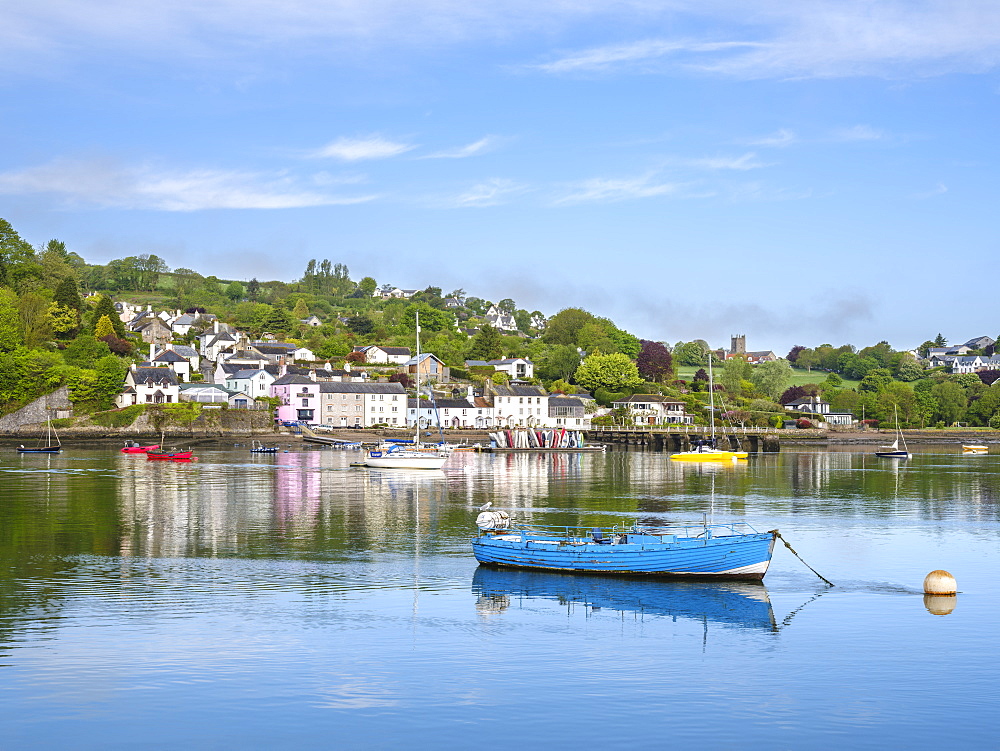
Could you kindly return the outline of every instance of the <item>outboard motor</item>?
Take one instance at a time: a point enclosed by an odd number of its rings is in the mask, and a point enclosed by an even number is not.
[[[484,511],[478,514],[476,521],[477,527],[484,530],[493,529],[509,529],[510,521],[509,515],[506,511],[498,510],[496,511]]]

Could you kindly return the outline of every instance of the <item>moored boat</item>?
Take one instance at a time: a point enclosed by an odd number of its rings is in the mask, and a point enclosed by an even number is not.
[[[269,447],[255,441],[250,448],[250,453],[259,454],[273,454],[279,452],[279,447],[275,446]]]
[[[964,453],[969,454],[984,454],[988,453],[988,447],[984,445],[975,445],[963,444],[962,447]]]
[[[744,523],[718,524],[686,524],[655,528],[635,525],[611,529],[533,528],[512,526],[504,511],[484,511],[477,519],[479,534],[472,542],[473,551],[479,563],[491,566],[596,574],[723,579],[759,581],[764,577],[770,562],[777,530],[761,533]]]
[[[883,458],[907,459],[912,456],[907,447],[898,422],[898,412],[894,404],[894,411],[897,437],[892,444],[880,447],[880,450],[876,451],[875,456]],[[902,448],[899,447],[902,442]]]
[[[156,450],[160,448],[158,444],[144,446],[135,441],[126,441],[124,447],[120,449],[121,453],[130,454],[144,454],[151,450]]]
[[[396,444],[367,451],[363,464],[369,468],[390,469],[396,468],[403,469],[441,469],[448,459],[450,455],[446,453],[433,453],[413,448],[402,448]]]
[[[193,459],[193,451],[160,451],[146,451],[146,458],[150,460],[175,460],[184,461]]]
[[[709,418],[711,425],[711,433],[710,438],[697,440],[692,450],[677,452],[670,455],[670,459],[676,461],[702,462],[709,461],[735,461],[748,459],[748,451],[735,451],[717,448],[717,443],[715,422],[714,383],[712,373],[712,352],[708,353],[709,399]]]
[[[30,454],[39,453],[52,454],[61,452],[61,444],[57,432],[51,423],[51,419],[47,419],[46,424],[47,428],[45,445],[38,444],[36,447],[30,448],[21,445],[16,449],[19,454]]]

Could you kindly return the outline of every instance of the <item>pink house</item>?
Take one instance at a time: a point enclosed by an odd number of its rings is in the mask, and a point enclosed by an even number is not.
[[[277,410],[277,419],[284,421],[295,421],[311,424],[318,424],[320,413],[320,384],[310,379],[306,376],[287,374],[274,381],[270,387],[270,396],[281,399],[281,404]]]

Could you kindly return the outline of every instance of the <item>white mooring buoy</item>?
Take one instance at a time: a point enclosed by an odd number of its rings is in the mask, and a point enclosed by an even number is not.
[[[948,572],[943,570],[936,570],[929,573],[925,578],[923,584],[923,590],[926,595],[953,595],[957,594],[957,586],[955,578]]]

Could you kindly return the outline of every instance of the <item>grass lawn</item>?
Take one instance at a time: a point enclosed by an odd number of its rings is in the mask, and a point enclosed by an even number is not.
[[[802,385],[812,383],[818,384],[823,382],[826,378],[828,374],[826,371],[816,370],[809,372],[805,370],[793,368],[792,375],[787,384],[789,386]],[[693,380],[694,376],[698,369],[697,367],[689,366],[679,366],[677,370],[677,378],[688,381]],[[843,378],[843,388],[855,388],[860,382],[860,381]],[[714,375],[718,377],[720,370],[719,368],[714,368]]]

